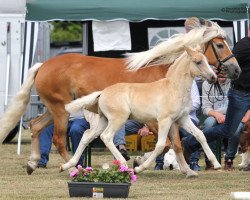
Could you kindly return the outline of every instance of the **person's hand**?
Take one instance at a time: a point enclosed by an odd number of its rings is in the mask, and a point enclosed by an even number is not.
[[[214,116],[215,118],[219,124],[223,124],[225,121],[225,115],[219,112],[215,112],[217,113],[214,113]]]
[[[250,119],[250,110],[248,110],[245,115],[242,119],[242,121],[241,119],[242,123],[245,123],[249,121]]]
[[[149,128],[145,126],[143,128],[139,129],[138,134],[141,136],[147,136],[151,134],[152,134],[149,130]]]

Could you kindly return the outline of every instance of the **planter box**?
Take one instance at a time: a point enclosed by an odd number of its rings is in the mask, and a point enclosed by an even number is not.
[[[128,197],[129,189],[131,184],[129,183],[110,183],[82,182],[68,182],[69,192],[70,197],[88,197],[107,198],[126,198]]]

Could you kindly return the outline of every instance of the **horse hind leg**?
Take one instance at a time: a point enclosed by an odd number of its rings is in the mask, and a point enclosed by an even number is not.
[[[101,134],[106,127],[107,125],[106,120],[104,117],[100,117],[100,120],[98,121],[98,125],[94,127],[92,127],[84,132],[83,136],[75,153],[71,159],[66,163],[61,165],[60,169],[60,173],[61,172],[70,168],[76,166],[77,163],[80,157],[87,146],[92,141]]]
[[[179,128],[175,122],[171,127],[170,130],[169,135],[172,145],[173,143],[173,148],[176,154],[178,165],[179,163],[180,171],[185,174],[186,174],[186,178],[188,178],[197,177],[198,175],[195,171],[191,170],[188,164],[187,164],[183,154],[180,137],[179,132]]]
[[[27,164],[27,173],[30,175],[36,168],[40,159],[40,143],[39,136],[42,129],[52,123],[52,117],[48,111],[47,110],[44,114],[32,120],[30,124],[31,134],[31,152],[30,159]]]

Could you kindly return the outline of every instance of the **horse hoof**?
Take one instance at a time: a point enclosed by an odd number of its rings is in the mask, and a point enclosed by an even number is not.
[[[26,170],[28,175],[31,175],[32,174],[34,170],[29,166],[27,164],[27,169]]]

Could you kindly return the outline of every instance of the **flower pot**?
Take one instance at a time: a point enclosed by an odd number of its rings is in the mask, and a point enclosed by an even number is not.
[[[107,198],[126,198],[128,197],[129,189],[131,184],[129,183],[111,183],[91,182],[68,182],[69,192],[70,197],[88,197]]]

